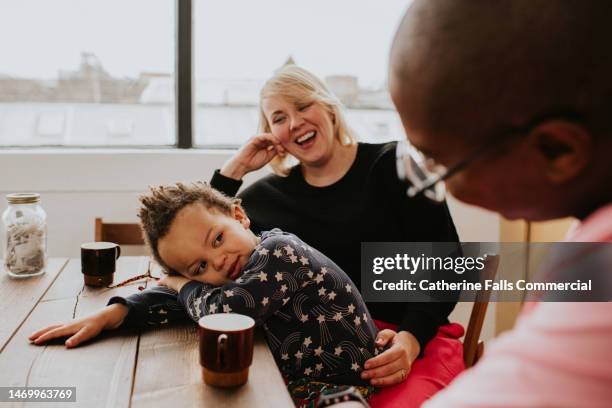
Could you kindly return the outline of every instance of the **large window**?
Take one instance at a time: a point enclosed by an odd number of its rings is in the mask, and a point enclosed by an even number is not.
[[[349,124],[363,141],[385,141],[401,137],[401,126],[387,93],[386,80],[388,51],[395,28],[409,0],[386,0],[382,3],[368,0],[152,0],[22,0],[0,2],[0,50],[3,62],[0,66],[0,146],[141,146],[220,147],[237,146],[256,132],[258,95],[264,80],[289,59],[310,70],[325,80],[346,105]]]
[[[175,115],[173,86],[175,13],[173,0],[21,0],[0,2],[0,53],[2,60],[0,67],[0,146],[48,146],[61,145],[84,146],[167,145],[175,144]]]
[[[267,77],[290,59],[323,78],[335,94],[340,97],[347,109],[349,124],[363,141],[386,141],[402,137],[402,128],[397,114],[393,111],[386,84],[388,53],[397,24],[409,2],[405,0],[386,0],[382,2],[366,0],[194,0],[194,74],[196,78],[195,141],[197,145],[226,145],[239,144],[256,133],[258,114],[257,106],[259,90]]]

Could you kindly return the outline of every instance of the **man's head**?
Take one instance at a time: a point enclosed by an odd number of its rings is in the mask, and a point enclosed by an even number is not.
[[[568,0],[531,2],[510,0],[489,1],[415,0],[398,28],[391,52],[389,80],[391,93],[410,141],[430,157],[447,166],[456,164],[484,146],[494,146],[485,150],[462,171],[449,179],[447,185],[450,192],[464,201],[498,211],[510,218],[546,219],[570,215],[582,216],[612,199],[610,189],[612,162],[607,157],[612,150],[612,121],[608,112],[612,89],[612,49],[607,45],[612,37],[612,26],[608,20],[612,7],[611,2]]]
[[[241,273],[257,243],[257,238],[249,229],[250,222],[240,205],[240,200],[227,197],[205,183],[199,182],[188,185],[182,184],[155,187],[140,198],[142,204],[139,214],[146,241],[151,250],[156,261],[168,271],[176,272],[190,279],[217,285],[236,279]]]

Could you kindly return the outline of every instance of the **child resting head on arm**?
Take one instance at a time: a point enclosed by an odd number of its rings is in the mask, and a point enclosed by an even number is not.
[[[334,262],[292,234],[276,229],[264,232],[258,237],[249,228],[250,222],[238,199],[229,198],[202,182],[157,187],[141,198],[142,206],[139,213],[146,241],[156,261],[170,274],[160,281],[161,286],[126,298],[114,297],[106,312],[88,318],[96,320],[95,335],[102,330],[135,324],[146,325],[166,324],[177,314],[168,313],[168,296],[178,294],[179,303],[194,321],[205,315],[215,313],[238,313],[250,316],[263,328],[267,342],[283,375],[290,380],[308,377],[327,382],[347,384],[368,384],[360,376],[364,362],[381,351],[374,343],[378,331],[356,287],[350,279]],[[37,344],[55,337],[73,334],[80,325],[70,330],[60,330],[53,335],[40,331],[31,336]],[[142,308],[143,297],[158,296],[164,299],[160,307]],[[66,346],[74,346],[85,339],[71,337]]]

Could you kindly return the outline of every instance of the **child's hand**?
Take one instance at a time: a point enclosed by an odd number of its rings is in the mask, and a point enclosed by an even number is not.
[[[37,345],[39,345],[56,338],[70,336],[65,342],[67,348],[75,347],[83,342],[96,336],[104,329],[113,329],[120,326],[128,312],[128,308],[121,304],[113,304],[105,308],[101,311],[93,315],[84,318],[78,319],[66,324],[55,324],[39,330],[29,336],[28,339]]]
[[[157,282],[158,286],[163,286],[171,289],[177,292],[180,292],[181,288],[190,281],[190,280],[181,276],[172,275],[170,276],[166,276],[161,279]]]

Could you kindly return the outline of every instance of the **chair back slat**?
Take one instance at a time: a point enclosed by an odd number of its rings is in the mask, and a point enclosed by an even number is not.
[[[468,326],[464,340],[464,360],[466,368],[472,367],[476,362],[483,349],[483,344],[479,341],[490,297],[491,289],[479,291],[477,298],[473,306]],[[481,275],[481,283],[484,284],[485,280],[493,280],[496,275],[500,259],[499,255],[485,255],[485,268]]]
[[[140,246],[145,245],[140,225],[135,223],[104,223],[101,218],[96,218],[95,223],[95,241],[98,242],[102,241],[113,242],[122,245],[135,245]]]

